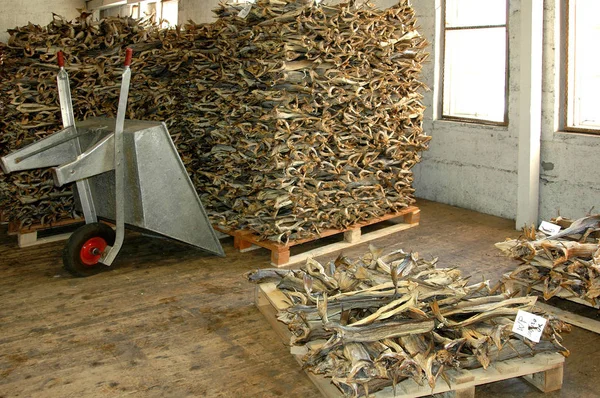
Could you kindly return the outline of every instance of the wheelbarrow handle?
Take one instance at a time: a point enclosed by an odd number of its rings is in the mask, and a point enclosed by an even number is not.
[[[57,58],[58,64],[60,68],[63,68],[65,64],[64,59],[64,55],[62,51],[58,51],[57,54]]]
[[[127,67],[128,67],[131,65],[133,53],[133,49],[129,48],[126,49],[126,54],[124,66]]]

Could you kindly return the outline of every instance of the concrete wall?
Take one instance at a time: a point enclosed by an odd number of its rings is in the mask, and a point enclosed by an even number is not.
[[[432,43],[430,49],[432,63],[424,69],[423,80],[432,90],[424,95],[427,107],[425,129],[432,137],[430,150],[424,154],[422,163],[415,167],[415,186],[417,196],[515,220],[517,209],[517,171],[520,97],[519,68],[521,57],[530,54],[519,54],[521,0],[511,0],[509,11],[509,127],[498,127],[438,120],[438,101],[440,93],[439,74],[440,49],[436,38],[440,33],[440,0],[420,0],[412,2],[420,20],[421,31]],[[561,56],[559,0],[545,0],[544,5],[544,17],[542,120],[541,163],[539,219],[544,220],[557,215],[559,210],[563,216],[582,217],[594,206],[600,212],[600,163],[596,161],[600,147],[600,137],[560,132],[560,91],[562,87],[560,70]]]
[[[518,88],[511,84],[510,91],[509,117],[510,123],[508,127],[502,127],[438,120],[439,100],[441,92],[440,70],[441,49],[439,45],[439,37],[441,33],[441,7],[440,0],[421,0],[412,2],[418,17],[422,33],[430,41],[430,63],[424,66],[422,80],[432,89],[424,94],[424,102],[427,107],[424,125],[425,131],[432,136],[430,150],[423,154],[423,161],[414,168],[416,196],[507,218],[515,218],[517,202],[517,166],[518,144],[517,136],[518,118],[516,103]],[[518,76],[517,49],[517,34],[512,28],[510,32],[511,58],[509,64],[511,76]],[[511,1],[509,25],[518,25],[515,20],[515,9],[517,1]]]
[[[179,10],[178,25],[184,25],[190,20],[196,23],[208,23],[215,20],[215,16],[212,10],[218,7],[220,0],[179,0]]]
[[[25,25],[30,22],[41,25],[46,25],[52,21],[52,12],[58,14],[68,19],[72,19],[78,16],[76,9],[85,7],[85,0],[0,0],[0,42],[7,42],[9,36],[6,30]]]
[[[560,95],[565,86],[561,78],[560,69],[565,63],[560,34],[560,25],[554,22],[562,18],[559,0],[545,0],[544,19],[545,26],[544,35],[544,61],[542,117],[540,215],[545,219],[556,214],[560,209],[561,215],[575,217],[583,216],[595,205],[595,213],[600,212],[600,163],[598,159],[600,148],[600,136],[559,132],[562,125],[562,116],[559,112],[562,102]]]

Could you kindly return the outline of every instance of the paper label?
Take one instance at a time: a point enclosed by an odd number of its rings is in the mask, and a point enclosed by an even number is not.
[[[245,19],[249,14],[252,8],[253,3],[247,3],[245,7],[238,13],[238,17],[243,18]]]
[[[559,232],[561,228],[560,226],[546,221],[542,221],[539,227],[539,231],[547,235],[553,235]]]
[[[527,338],[532,341],[539,342],[547,320],[544,318],[525,311],[519,310],[516,317],[512,330],[515,333]]]

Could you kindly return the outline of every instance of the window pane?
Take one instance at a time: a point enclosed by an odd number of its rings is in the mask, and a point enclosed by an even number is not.
[[[477,26],[502,25],[506,25],[506,0],[446,0],[446,27]]]
[[[600,21],[598,17],[600,13],[600,0],[576,0],[575,8],[571,13],[572,18],[570,23],[571,29],[570,57],[569,64],[573,69],[570,74],[570,85],[572,89],[569,97],[569,109],[570,113],[569,122],[570,127],[600,128],[600,70],[599,65],[600,58],[597,49],[600,42]]]
[[[453,30],[446,33],[444,72],[444,85],[443,112],[445,116],[472,118],[500,122],[504,122],[505,112],[506,43],[506,33],[505,28],[490,28],[486,29]]]
[[[162,14],[161,18],[163,21],[162,27],[166,27],[173,26],[177,25],[178,21],[178,1],[174,0],[170,1],[162,2]]]

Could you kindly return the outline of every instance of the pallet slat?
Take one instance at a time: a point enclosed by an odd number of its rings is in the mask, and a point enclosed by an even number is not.
[[[575,313],[557,308],[548,304],[543,303],[538,300],[536,306],[548,313],[555,316],[559,319],[570,324],[598,334],[600,334],[600,321],[599,321],[575,314]],[[588,302],[572,295],[572,293],[561,291],[555,297],[596,309],[600,309],[598,305],[595,306]],[[526,282],[510,278],[508,273],[503,275],[503,280],[508,292],[512,292],[516,290],[515,284],[525,287],[529,285]],[[543,293],[543,288],[536,286],[532,286],[532,289]]]
[[[67,219],[46,225],[35,224],[27,227],[20,228],[18,223],[13,222],[9,223],[7,235],[16,235],[19,248],[29,247],[48,243],[66,240],[71,236],[72,232],[59,234],[42,237],[38,237],[38,232],[45,231],[50,231],[57,228],[84,223],[86,221],[82,218],[78,218],[76,219]]]
[[[481,368],[470,370],[451,370],[447,372],[451,382],[449,387],[442,379],[438,382],[433,390],[427,386],[420,386],[413,379],[408,379],[396,385],[396,393],[389,387],[369,396],[376,398],[416,398],[440,393],[447,397],[456,397],[460,398],[475,397],[475,386],[518,377],[522,377],[542,391],[549,392],[562,388],[564,357],[557,353],[541,353],[532,357],[526,358],[518,358],[492,364],[486,369]],[[290,333],[286,325],[276,320],[276,314],[289,306],[285,295],[277,289],[275,283],[267,283],[257,286],[255,304],[285,344],[290,345]],[[307,375],[320,391],[325,398],[339,398],[344,395],[331,383],[330,379],[306,371]],[[295,350],[294,346],[290,351],[297,361],[301,364],[301,358],[305,351],[301,349]]]
[[[234,236],[234,247],[242,252],[262,247],[271,251],[271,264],[278,267],[283,267],[304,261],[309,258],[331,253],[380,238],[401,231],[418,226],[420,215],[420,211],[417,207],[411,206],[399,212],[390,214],[353,225],[345,229],[329,229],[321,231],[319,238],[309,238],[290,241],[286,244],[279,243],[266,240],[261,240],[259,236],[250,231],[244,230],[234,230],[226,229],[215,226],[218,231]],[[344,241],[335,243],[311,250],[292,256],[289,248],[341,233],[344,233]],[[395,219],[402,219],[401,223],[395,224],[367,234],[362,234],[362,228],[368,226]]]

